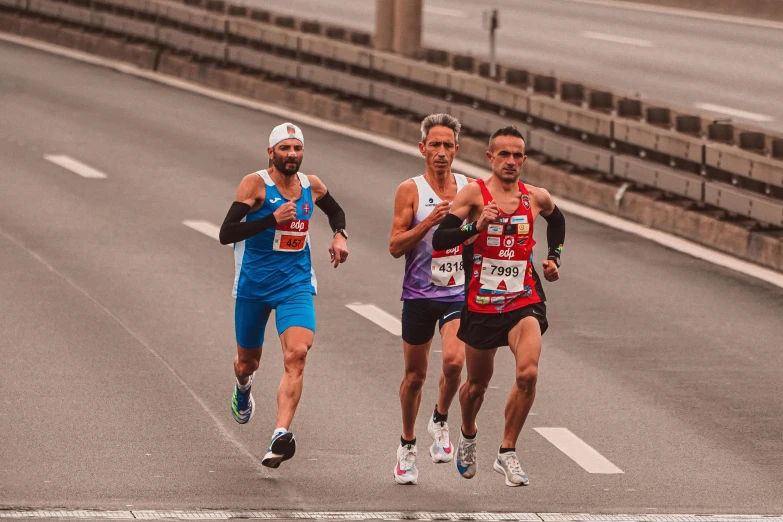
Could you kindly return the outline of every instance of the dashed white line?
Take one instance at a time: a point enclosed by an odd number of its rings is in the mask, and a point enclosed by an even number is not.
[[[773,118],[769,116],[729,107],[710,103],[697,103],[695,107],[706,111],[715,112],[731,116],[756,122],[772,122]]]
[[[382,328],[396,336],[401,336],[401,323],[399,319],[371,304],[354,303],[345,305],[353,311],[371,321]]]
[[[654,45],[651,41],[634,38],[626,37],[604,33],[589,31],[585,31],[580,34],[586,38],[614,43],[630,45],[641,47],[654,47]]]
[[[217,226],[207,221],[197,220],[184,220],[183,224],[197,231],[202,233],[215,240],[219,240],[219,235],[220,227]]]
[[[45,155],[44,159],[76,174],[84,178],[97,179],[103,179],[108,178],[106,174],[67,155]]]
[[[620,474],[624,472],[613,464],[594,449],[566,428],[550,428],[543,427],[533,429],[540,434],[561,451],[589,473],[602,474]]]
[[[466,18],[466,14],[462,11],[453,9],[444,8],[428,6],[424,8],[424,13],[446,16],[458,18]]]

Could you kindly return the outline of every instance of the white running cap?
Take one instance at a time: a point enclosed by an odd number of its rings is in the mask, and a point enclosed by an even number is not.
[[[283,140],[290,139],[298,139],[304,146],[304,140],[302,130],[292,123],[284,123],[275,127],[270,134],[269,139],[269,147],[272,148]]]

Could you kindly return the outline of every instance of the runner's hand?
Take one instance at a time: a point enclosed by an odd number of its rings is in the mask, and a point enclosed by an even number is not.
[[[434,227],[440,224],[443,219],[448,213],[451,207],[451,202],[443,201],[435,206],[430,214],[427,218],[429,227],[430,228]]]
[[[476,228],[478,231],[482,231],[487,228],[489,224],[497,220],[499,213],[499,208],[493,199],[489,204],[485,205],[481,215],[477,222]]]
[[[543,271],[545,279],[550,282],[557,281],[559,278],[559,270],[554,260],[548,259],[543,262]]]
[[[289,201],[280,206],[274,213],[274,216],[278,224],[288,223],[296,219],[296,214],[297,210],[296,205],[294,202]]]
[[[348,256],[347,243],[345,237],[341,234],[337,232],[329,249],[329,251],[334,268],[337,268],[340,264],[345,262]]]

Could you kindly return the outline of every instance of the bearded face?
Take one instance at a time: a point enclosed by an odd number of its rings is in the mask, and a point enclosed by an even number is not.
[[[286,176],[293,176],[299,171],[303,158],[303,146],[297,139],[288,139],[282,141],[273,148],[269,150],[271,162],[277,171]]]

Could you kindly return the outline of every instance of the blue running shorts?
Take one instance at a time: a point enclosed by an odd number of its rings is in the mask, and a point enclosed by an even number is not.
[[[307,291],[295,293],[276,302],[267,302],[236,298],[235,311],[235,325],[236,339],[239,346],[249,349],[255,349],[262,346],[264,339],[267,322],[271,311],[275,309],[275,321],[278,335],[282,334],[285,330],[293,326],[305,328],[315,332],[316,328],[315,312],[312,293]]]

